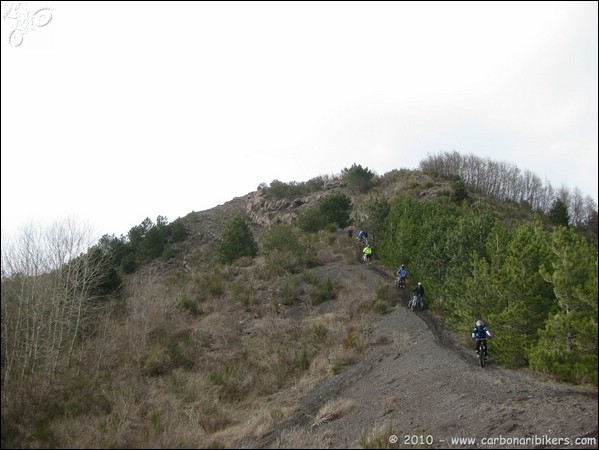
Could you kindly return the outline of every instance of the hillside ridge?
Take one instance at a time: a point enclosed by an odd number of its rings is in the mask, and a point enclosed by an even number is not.
[[[418,439],[432,439],[431,448],[594,448],[593,444],[582,445],[573,443],[578,438],[597,438],[597,393],[595,389],[556,383],[540,377],[527,370],[513,370],[494,365],[490,343],[491,362],[484,369],[479,366],[473,349],[464,344],[464,340],[449,330],[430,311],[412,312],[407,308],[408,290],[398,291],[398,302],[391,312],[383,316],[369,333],[369,347],[364,357],[341,372],[319,383],[299,398],[299,405],[294,414],[263,436],[252,439],[245,438],[235,444],[237,448],[364,448],[367,441],[396,434],[400,440],[400,448],[411,448],[403,444]],[[366,274],[365,281],[372,290],[392,282],[392,278],[385,269],[375,265],[367,269],[358,264],[334,261],[322,269],[341,278]],[[328,403],[342,400],[351,401],[352,409],[338,417],[333,415],[325,422],[318,422],[319,411]],[[468,445],[452,443],[451,439],[460,437],[477,438],[476,444]],[[523,445],[499,445],[500,437],[523,441]],[[549,442],[553,439],[563,439],[556,445],[539,445],[533,441],[535,437]],[[484,437],[491,443],[486,445],[481,442]]]

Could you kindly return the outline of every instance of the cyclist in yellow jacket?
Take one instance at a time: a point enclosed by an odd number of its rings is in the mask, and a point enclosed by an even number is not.
[[[369,264],[371,259],[372,249],[368,243],[364,248],[362,252],[363,252],[363,261],[365,264]]]

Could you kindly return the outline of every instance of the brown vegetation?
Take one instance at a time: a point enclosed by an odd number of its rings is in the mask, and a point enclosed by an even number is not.
[[[492,365],[482,372],[461,336],[454,336],[428,311],[416,314],[406,310],[407,294],[392,287],[391,270],[375,262],[369,269],[357,263],[360,247],[343,232],[320,232],[311,236],[314,251],[299,271],[280,270],[287,264],[285,256],[244,258],[225,268],[215,264],[219,237],[227,221],[246,210],[250,197],[238,198],[211,210],[189,214],[184,220],[190,236],[172,260],[149,263],[126,279],[123,296],[81,341],[55,363],[55,377],[39,370],[31,376],[2,381],[2,446],[30,448],[60,447],[67,448],[377,448],[389,446],[389,436],[434,435],[437,440],[430,447],[446,448],[452,445],[437,439],[461,435],[481,437],[481,426],[492,436],[501,434],[597,437],[597,397],[596,390],[559,385]],[[411,191],[420,196],[449,195],[449,184],[418,173],[395,171],[378,189]],[[280,209],[253,211],[257,223],[273,224],[288,211]],[[364,197],[355,197],[355,219],[360,220]],[[289,208],[309,208],[312,196]],[[259,239],[265,229],[254,224],[253,232]]]

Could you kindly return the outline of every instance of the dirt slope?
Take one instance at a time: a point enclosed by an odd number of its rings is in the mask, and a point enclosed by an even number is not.
[[[359,448],[373,445],[374,438],[383,436],[383,446],[397,448],[597,448],[597,391],[540,380],[528,371],[517,371],[498,367],[491,359],[485,368],[480,367],[473,350],[463,345],[459,338],[442,326],[429,311],[414,313],[407,309],[407,291],[401,291],[402,301],[372,329],[369,349],[362,360],[316,386],[302,398],[296,413],[258,441],[252,440],[238,444],[243,448]],[[392,281],[389,275],[375,266],[366,269],[358,264],[335,262],[320,269],[328,276],[351,276],[360,270],[367,272],[365,281],[373,288]],[[329,401],[337,399],[353,401],[353,408],[340,417],[315,425],[315,418],[320,408]],[[397,434],[398,442],[393,445],[387,443],[389,434]],[[457,438],[476,438],[476,442],[452,441]],[[575,442],[580,438],[595,439],[594,443]]]

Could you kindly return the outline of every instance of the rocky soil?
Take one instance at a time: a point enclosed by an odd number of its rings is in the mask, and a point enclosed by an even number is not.
[[[411,312],[407,307],[409,298],[407,289],[397,293],[402,299],[370,332],[368,350],[361,360],[322,382],[293,400],[296,412],[260,438],[247,438],[236,444],[236,448],[542,448],[597,448],[598,422],[597,390],[545,380],[527,370],[514,370],[497,366],[492,359],[492,340],[489,345],[490,359],[485,368],[481,368],[473,349],[462,336],[457,336],[429,311]],[[254,192],[210,210],[195,214],[192,223],[194,238],[209,241],[221,232],[222,224],[238,213],[254,214],[253,220],[266,224],[282,221],[297,205],[275,205],[271,208],[264,208],[264,199]],[[372,290],[393,281],[389,272],[374,264],[367,269],[358,263],[337,260],[317,269],[321,276],[340,279],[360,275]],[[341,414],[318,421],[319,411],[328,402],[335,400],[353,405]]]
[[[401,300],[371,331],[369,350],[360,361],[314,387],[300,400],[296,413],[258,441],[239,443],[242,448],[362,448],[366,446],[396,448],[597,448],[597,393],[596,389],[566,385],[542,379],[526,370],[512,370],[494,365],[492,357],[492,341],[489,346],[490,360],[484,369],[480,367],[473,348],[466,345],[463,339],[443,327],[430,311],[413,312],[407,309],[408,293],[407,289],[400,292]],[[367,271],[365,281],[374,289],[382,283],[393,283],[390,275],[374,265],[368,269],[358,264],[335,262],[320,268],[328,276],[353,276],[359,271]],[[340,399],[351,401],[353,407],[341,416],[318,422],[316,418],[319,411],[327,402]],[[398,442],[387,442],[394,434]],[[376,436],[384,436],[383,441],[375,442]]]

